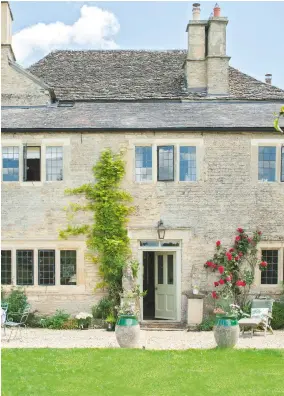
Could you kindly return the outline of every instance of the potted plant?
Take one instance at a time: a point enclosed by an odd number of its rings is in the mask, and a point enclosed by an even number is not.
[[[81,312],[75,316],[78,322],[78,326],[81,330],[86,329],[88,329],[91,323],[92,315],[88,313],[82,312]]]
[[[114,331],[115,329],[116,318],[115,317],[112,312],[107,316],[106,320],[107,326],[107,331]]]
[[[231,348],[235,346],[238,342],[239,336],[240,331],[236,313],[232,306],[230,299],[226,299],[219,302],[218,306],[213,311],[216,315],[216,319],[214,327],[213,326],[214,337],[218,347],[225,348]]]
[[[121,348],[133,348],[138,347],[139,340],[140,336],[140,327],[138,317],[139,312],[137,311],[135,301],[130,301],[130,297],[126,300],[127,301],[123,300],[118,312],[118,319],[116,324],[115,331],[116,338],[118,343]]]

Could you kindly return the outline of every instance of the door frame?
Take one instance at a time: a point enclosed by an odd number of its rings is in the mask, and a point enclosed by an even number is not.
[[[143,292],[143,251],[160,252],[166,253],[175,252],[176,270],[176,320],[167,320],[167,322],[181,322],[181,242],[179,239],[180,247],[151,247],[147,246],[138,248],[138,256],[139,266],[138,277],[139,281],[140,291]],[[140,299],[140,316],[142,322],[143,320],[143,296]]]

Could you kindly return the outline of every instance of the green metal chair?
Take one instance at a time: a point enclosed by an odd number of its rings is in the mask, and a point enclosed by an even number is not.
[[[22,328],[26,328],[26,323],[31,309],[30,305],[26,305],[26,306],[21,314],[20,312],[20,319],[19,321],[15,321],[14,322],[13,317],[19,317],[19,312],[15,313],[10,312],[9,311],[7,320],[4,324],[4,330],[5,328],[9,328],[11,329],[9,339],[8,337],[8,342],[10,341],[14,328],[16,331],[14,338],[15,338],[19,330],[20,334],[20,339],[22,339]]]
[[[256,328],[264,331],[265,337],[268,329],[273,335],[273,330],[271,326],[272,312],[274,300],[270,298],[265,299],[256,299],[252,300],[251,315],[245,314],[243,315],[251,319],[252,319],[252,323]],[[241,326],[249,325],[248,319],[242,319],[238,321]],[[252,334],[253,336],[254,329],[252,326]]]
[[[4,330],[4,335],[6,335],[6,331],[5,324],[7,317],[8,306],[9,304],[5,302],[1,302],[1,326]]]

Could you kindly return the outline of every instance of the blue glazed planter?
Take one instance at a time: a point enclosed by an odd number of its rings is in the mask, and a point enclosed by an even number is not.
[[[216,315],[215,325],[213,329],[215,340],[219,348],[232,348],[238,343],[239,336],[240,331],[238,322],[236,317],[227,315]]]

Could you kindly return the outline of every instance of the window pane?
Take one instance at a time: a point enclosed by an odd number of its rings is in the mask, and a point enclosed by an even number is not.
[[[1,253],[1,284],[4,285],[8,285],[12,283],[11,263],[11,251],[9,250],[2,250]]]
[[[76,255],[76,251],[72,250],[65,250],[60,252],[60,273],[61,285],[76,285]]]
[[[284,182],[284,146],[282,146],[281,151],[281,181]]]
[[[158,257],[158,284],[162,284],[164,283],[163,268],[163,257],[164,256],[160,255]]]
[[[263,271],[261,271],[261,284],[277,284],[278,282],[278,250],[262,250],[262,259],[268,263],[267,269]]]
[[[49,181],[58,181],[63,180],[63,147],[57,146],[53,146],[51,147],[47,147],[46,150],[46,180]]]
[[[167,257],[168,261],[167,266],[168,264],[168,277],[167,282],[169,285],[173,285],[174,284],[174,280],[173,277],[174,279],[173,262],[173,255],[168,255]]]
[[[135,177],[136,181],[151,181],[152,179],[152,147],[146,147],[139,146],[135,147]]]
[[[179,246],[179,242],[171,241],[164,241],[166,242],[161,242],[161,246],[164,247],[175,247]]]
[[[3,147],[2,150],[2,155],[3,181],[19,181],[19,147]]]
[[[140,246],[156,247],[159,246],[159,242],[155,241],[140,241]]]
[[[181,146],[180,149],[180,181],[196,181],[196,147],[194,146]]]
[[[16,253],[16,269],[17,285],[33,285],[34,281],[33,270],[34,272],[34,263],[33,250],[17,250]]]
[[[174,146],[161,146],[159,147],[158,148],[158,180],[161,181],[173,181],[174,179]]]
[[[53,250],[39,250],[38,255],[38,264],[39,278],[38,276],[39,285],[54,285],[55,283],[55,251]]]
[[[258,180],[276,181],[276,147],[262,146],[259,147],[258,162]]]
[[[40,181],[41,179],[41,148],[32,146],[28,147],[25,146],[24,149],[24,173],[23,177],[24,181]]]

